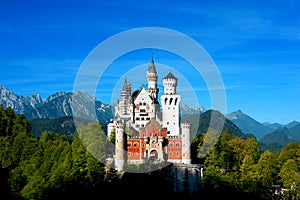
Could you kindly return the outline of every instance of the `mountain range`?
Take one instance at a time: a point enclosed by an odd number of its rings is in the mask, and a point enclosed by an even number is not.
[[[280,131],[286,129],[285,133],[287,137],[297,140],[298,138],[297,134],[300,126],[300,122],[294,121],[291,122],[287,124],[272,123],[266,122],[261,123],[256,120],[248,115],[244,113],[240,110],[239,110],[226,115],[226,117],[234,123],[245,133],[247,133],[254,134],[258,140],[260,140],[264,138],[264,137],[277,131]]]
[[[94,121],[98,120],[100,122],[106,125],[113,116],[113,104],[105,104],[85,92],[81,92],[77,91],[73,92],[58,92],[54,94],[49,96],[46,100],[42,100],[39,94],[31,95],[33,96],[24,97],[16,94],[4,87],[0,86],[0,104],[5,108],[9,107],[13,109],[16,113],[23,114],[28,120],[39,118],[47,118],[52,119],[65,116],[73,116],[73,111],[75,107],[76,111],[76,116],[80,116],[84,119]]]
[[[76,116],[80,116],[80,120],[83,122],[92,121],[98,121],[105,125],[113,118],[114,112],[114,103],[107,104],[103,103],[87,93],[78,91],[72,92],[58,92],[50,96],[43,101],[39,94],[35,94],[27,97],[21,96],[16,94],[4,87],[0,85],[0,104],[5,108],[10,107],[17,113],[22,114],[33,123],[34,134],[38,134],[39,126],[36,124],[44,124],[44,126],[52,124],[48,120],[55,120],[54,124],[62,123],[70,124],[70,116],[73,116],[73,110],[76,109]],[[192,108],[183,103],[180,106],[180,115],[182,116],[182,120],[187,120],[191,122],[194,128],[193,132],[197,133],[205,131],[205,127],[208,127],[211,114],[220,119],[224,116],[225,120],[224,129],[228,129],[232,131],[237,135],[245,137],[252,135],[256,137],[258,141],[268,144],[278,143],[283,145],[291,141],[300,141],[300,123],[296,121],[293,121],[285,125],[277,123],[259,122],[253,118],[239,110],[228,114],[222,114],[216,111],[209,110],[207,111],[204,107]],[[65,130],[69,135],[66,125],[65,129],[59,129],[60,131]]]

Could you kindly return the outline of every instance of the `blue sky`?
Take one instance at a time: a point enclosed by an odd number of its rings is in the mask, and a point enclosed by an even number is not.
[[[163,1],[159,0],[147,1],[97,1],[63,0],[13,1],[1,1],[0,12],[0,64],[1,68],[0,79],[0,85],[5,87],[19,95],[27,96],[38,93],[45,99],[50,95],[60,91],[72,92],[75,78],[82,63],[87,56],[98,44],[112,36],[121,32],[136,28],[149,27],[160,27],[175,30],[187,35],[199,43],[210,56],[218,68],[224,84],[226,93],[226,114],[239,109],[261,122],[269,121],[285,124],[293,120],[300,121],[300,13],[300,1],[293,0],[251,1]],[[128,70],[145,68],[150,61],[153,52],[155,60],[162,69],[164,65],[173,67],[179,71],[187,69],[188,63],[170,53],[151,49],[146,49],[122,56],[107,69],[106,78],[98,88],[96,95],[99,100],[108,103],[112,98],[112,91],[116,93],[116,89],[123,79],[125,71],[116,70],[116,66],[126,66]],[[211,108],[209,92],[201,76],[197,82],[192,82],[199,104],[209,109]],[[168,67],[158,75],[162,78]],[[183,100],[188,102],[189,98],[183,95]],[[133,88],[141,86],[133,82]],[[181,79],[189,80],[188,76]],[[183,68],[176,68],[177,64]],[[139,78],[144,78],[143,73]]]

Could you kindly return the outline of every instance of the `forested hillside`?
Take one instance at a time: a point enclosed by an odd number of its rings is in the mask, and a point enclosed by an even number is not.
[[[76,130],[76,124],[81,124],[86,125],[90,122],[92,122],[91,120],[83,119],[76,118],[72,116],[67,116],[63,117],[59,117],[54,119],[44,118],[38,118],[29,120],[30,126],[31,126],[30,131],[30,135],[35,136],[33,137],[39,138],[41,135],[43,131],[50,131],[54,133],[64,134],[68,136],[69,140],[73,140],[74,134]],[[76,120],[76,123],[74,123],[74,120]]]
[[[17,114],[11,109],[4,109],[0,106],[0,199],[42,199],[81,198],[90,199],[95,196],[99,198],[105,196],[116,199],[120,194],[123,198],[132,197],[131,191],[137,195],[145,195],[145,188],[150,188],[154,186],[162,193],[173,199],[213,199],[218,198],[241,199],[283,199],[283,195],[275,195],[275,185],[283,186],[286,190],[283,194],[286,198],[299,197],[300,191],[299,185],[300,179],[299,171],[300,161],[300,143],[289,143],[279,152],[266,151],[261,154],[258,143],[254,137],[242,138],[232,134],[229,130],[224,130],[212,150],[204,157],[200,156],[202,143],[211,134],[205,133],[199,133],[193,138],[192,147],[192,155],[193,163],[199,163],[204,164],[204,176],[201,181],[204,187],[192,194],[186,193],[177,193],[173,191],[174,177],[169,167],[147,173],[120,173],[102,162],[106,155],[106,150],[109,144],[105,135],[103,126],[97,122],[91,122],[76,129],[73,140],[69,140],[67,135],[55,133],[48,131],[43,131],[38,138],[30,135],[30,123],[23,115]],[[131,167],[150,167],[155,164],[147,161],[145,164]]]

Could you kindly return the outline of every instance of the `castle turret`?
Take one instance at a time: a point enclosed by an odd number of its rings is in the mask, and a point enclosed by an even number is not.
[[[112,118],[110,122],[107,126],[107,139],[110,140],[111,133],[116,130],[115,129],[115,127],[116,129],[114,121]]]
[[[164,94],[176,94],[177,80],[177,79],[170,71],[164,79],[163,78]]]
[[[129,117],[130,115],[130,110],[131,90],[131,86],[127,81],[126,77],[125,76],[123,88],[121,92],[121,99],[118,106],[119,106],[119,112],[118,114],[122,117]]]
[[[146,77],[148,82],[148,87],[147,92],[152,98],[156,99],[159,89],[157,88],[157,84],[158,76],[156,71],[156,67],[155,66],[153,56],[150,64],[146,73]]]
[[[181,96],[178,94],[176,94],[177,79],[171,72],[163,79],[164,93],[161,97],[162,113],[162,115],[163,127],[167,128],[169,134],[174,136],[178,136],[180,132],[179,123],[179,107],[181,99]]]
[[[115,148],[115,168],[120,171],[123,170],[123,167],[127,159],[127,138],[125,132],[125,125],[123,121],[119,120],[117,120],[115,127],[116,125]]]
[[[190,136],[191,132],[190,123],[186,122],[182,123],[181,124],[181,129],[182,147],[182,163],[187,164],[191,164],[191,154],[190,149],[191,143]]]

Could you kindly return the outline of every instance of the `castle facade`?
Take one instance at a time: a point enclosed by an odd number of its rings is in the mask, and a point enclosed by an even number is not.
[[[122,170],[125,163],[130,162],[134,163],[139,162],[143,162],[147,159],[151,159],[158,162],[165,161],[175,163],[191,164],[190,146],[191,142],[190,136],[191,130],[189,122],[180,123],[180,110],[181,95],[176,92],[178,80],[170,71],[163,79],[163,86],[164,90],[159,102],[158,96],[159,90],[157,86],[158,77],[153,57],[146,72],[146,78],[148,83],[146,89],[143,84],[141,89],[132,92],[131,86],[125,77],[123,88],[121,92],[120,97],[115,107],[115,116],[107,126],[107,133],[108,139],[113,132],[115,133],[115,149],[114,162],[116,170]]]

